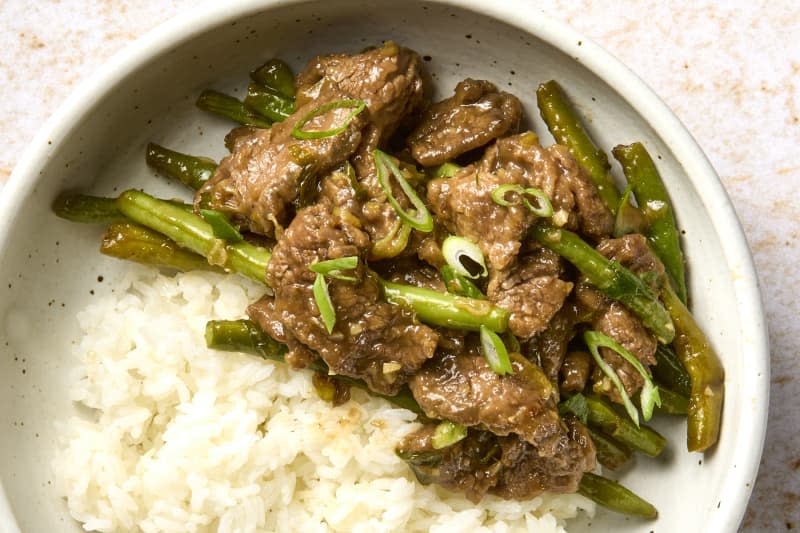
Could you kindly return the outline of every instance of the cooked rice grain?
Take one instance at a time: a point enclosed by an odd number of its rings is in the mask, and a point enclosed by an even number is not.
[[[316,397],[308,373],[246,355],[206,350],[203,335],[206,320],[237,318],[262,289],[237,278],[206,273],[189,273],[168,277],[135,265],[113,295],[100,299],[77,315],[84,334],[75,352],[80,359],[71,399],[93,410],[89,416],[61,423],[62,447],[53,465],[60,492],[66,497],[70,513],[89,530],[163,532],[389,532],[563,531],[563,520],[575,515],[579,507],[593,513],[593,505],[580,496],[544,496],[522,503],[487,496],[479,506],[435,486],[422,486],[394,452],[395,443],[418,426],[412,413],[353,389],[353,400],[336,408]]]

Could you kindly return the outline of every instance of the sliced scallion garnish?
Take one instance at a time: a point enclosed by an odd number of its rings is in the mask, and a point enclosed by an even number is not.
[[[358,256],[349,256],[345,257],[312,263],[309,267],[310,270],[329,278],[333,278],[346,281],[351,281],[355,282],[359,280],[354,276],[343,274],[344,271],[352,270],[356,268],[358,264]]]
[[[485,326],[481,324],[480,329],[480,340],[483,354],[487,362],[492,370],[499,375],[513,374],[513,370],[507,350],[501,338],[494,332],[489,329]]]
[[[239,231],[230,223],[223,213],[215,210],[207,209],[200,209],[201,216],[211,227],[214,237],[230,242],[241,242],[243,238]]]
[[[321,105],[314,109],[296,123],[291,133],[293,137],[301,140],[310,139],[319,139],[334,136],[344,131],[354,118],[366,108],[366,102],[359,99],[344,99],[331,102]],[[305,131],[301,129],[313,119],[335,109],[346,109],[351,107],[353,110],[344,120],[340,126],[329,130],[321,131]]]
[[[467,435],[467,428],[460,424],[450,421],[444,421],[439,423],[435,429],[431,441],[433,448],[438,450],[452,445],[464,439]]]
[[[505,207],[516,206],[521,204],[526,206],[531,212],[540,217],[547,218],[553,216],[553,208],[549,198],[541,189],[535,188],[525,188],[517,184],[504,184],[493,190],[491,194],[493,201],[497,204]],[[535,202],[535,204],[530,202],[529,198]]]
[[[433,228],[433,218],[424,203],[419,197],[414,189],[403,176],[400,170],[391,157],[376,148],[373,153],[379,183],[388,201],[400,218],[413,228],[423,232],[430,232]],[[416,211],[407,211],[401,207],[394,195],[389,178],[393,175]]]
[[[441,249],[444,258],[447,264],[453,268],[456,273],[471,279],[486,276],[488,272],[485,263],[484,256],[477,244],[465,238],[457,236],[449,236],[443,241]]]
[[[448,265],[444,265],[440,270],[447,291],[453,294],[470,298],[485,300],[486,296],[482,292],[470,279],[456,272],[452,266]]]
[[[600,356],[599,347],[605,347],[611,349],[632,365],[644,379],[644,383],[641,393],[641,400],[642,414],[646,422],[651,419],[654,406],[661,406],[661,401],[658,388],[653,382],[649,371],[645,369],[641,362],[619,343],[607,336],[597,331],[586,331],[584,335],[584,339],[597,364],[617,389],[622,399],[627,413],[638,427],[639,423],[638,411],[630,399],[619,377],[610,365]]]
[[[313,286],[313,292],[314,298],[324,324],[329,334],[332,333],[336,320],[335,310],[332,303],[324,275],[318,273]]]

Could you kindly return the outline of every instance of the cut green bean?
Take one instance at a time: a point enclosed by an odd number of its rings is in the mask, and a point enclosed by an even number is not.
[[[250,78],[255,82],[261,85],[277,92],[284,97],[288,99],[294,99],[296,91],[294,81],[294,77],[289,66],[280,59],[271,59],[264,64],[250,72]]]
[[[720,361],[707,338],[695,321],[693,317],[669,284],[663,284],[662,296],[675,324],[677,333],[673,344],[676,353],[691,379],[691,392],[689,399],[687,422],[687,447],[689,451],[702,452],[714,445],[718,440],[721,421],[724,395],[724,371]]]
[[[565,95],[559,84],[552,80],[540,85],[537,91],[537,101],[540,113],[547,126],[557,143],[566,146],[581,166],[585,168],[596,187],[600,197],[611,212],[615,214],[620,201],[620,194],[609,171],[610,167],[607,155],[597,147],[586,131],[576,111]]]
[[[638,316],[644,325],[653,332],[662,343],[670,343],[675,335],[675,328],[669,315],[649,286],[638,276],[623,266],[606,258],[585,242],[576,234],[566,230],[543,224],[539,224],[531,228],[532,236],[541,244],[551,249],[575,265],[593,286],[608,296],[621,302]]]
[[[689,375],[672,347],[670,346],[659,344],[656,351],[656,364],[652,369],[654,378],[668,388],[673,390],[687,397],[691,394],[691,380]]]
[[[71,193],[63,193],[56,198],[52,205],[53,212],[61,218],[80,223],[109,223],[126,221],[127,217],[120,211],[115,198],[107,198]]]
[[[269,128],[272,122],[266,118],[259,115],[246,108],[243,103],[236,98],[217,91],[209,90],[205,90],[199,97],[196,103],[197,107],[203,110],[229,119],[243,125],[264,128]]]
[[[180,182],[195,190],[199,189],[213,174],[217,167],[217,163],[209,158],[189,155],[168,149],[155,143],[148,143],[146,150],[146,161],[148,165],[159,173],[169,178]]]
[[[615,470],[630,460],[632,456],[632,451],[626,446],[618,442],[598,431],[588,428],[587,429],[595,446],[597,461],[604,467]]]
[[[509,312],[505,309],[494,306],[487,300],[478,300],[435,291],[419,287],[394,283],[383,280],[382,285],[385,298],[391,302],[409,307],[415,312],[420,321],[430,325],[474,331],[478,331],[482,325],[493,331],[500,333],[506,330],[508,324]]]
[[[579,486],[578,493],[611,510],[627,515],[651,519],[658,518],[658,512],[654,506],[617,482],[601,476],[589,473],[584,473]]]
[[[635,195],[637,202],[648,221],[649,228],[647,232],[648,239],[655,253],[661,260],[678,296],[684,304],[687,300],[684,257],[681,248],[679,235],[670,198],[662,179],[651,157],[642,143],[637,142],[626,146],[622,145],[613,148],[613,154],[622,166],[626,177]]]
[[[441,275],[448,292],[460,296],[476,299],[487,300],[485,294],[468,278],[456,272],[452,266],[448,265],[444,265],[440,270]]]
[[[666,443],[666,439],[655,431],[646,426],[637,427],[627,418],[622,416],[606,401],[595,395],[586,395],[588,410],[587,422],[590,426],[598,428],[605,434],[624,444],[649,456],[656,457],[661,453]]]
[[[123,193],[117,201],[120,211],[132,220],[165,235],[179,244],[207,258],[210,263],[235,271],[263,283],[267,265],[271,256],[269,251],[261,247],[255,246],[244,241],[230,244],[214,236],[212,226],[198,216],[166,201],[157,199],[141,191],[130,190]]]
[[[162,267],[172,268],[180,271],[205,270],[224,272],[222,268],[209,264],[205,257],[180,247],[175,242],[152,230],[129,222],[120,222],[110,225],[103,237],[100,249],[101,253],[120,259]]]
[[[243,102],[245,107],[251,111],[260,115],[268,118],[274,122],[281,122],[290,116],[294,111],[294,101],[285,97],[278,93],[270,89],[254,83],[248,85],[247,95]]]

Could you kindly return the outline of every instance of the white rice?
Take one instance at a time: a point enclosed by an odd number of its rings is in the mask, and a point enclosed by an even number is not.
[[[353,389],[351,401],[334,409],[316,396],[308,373],[246,355],[206,350],[203,335],[206,320],[242,317],[246,307],[262,290],[235,277],[201,273],[162,276],[151,269],[134,267],[112,296],[101,298],[78,315],[84,334],[75,351],[80,360],[71,399],[91,409],[86,417],[69,420],[59,427],[63,445],[53,464],[59,490],[66,497],[70,513],[89,531],[200,532],[391,532],[562,532],[565,520],[582,508],[593,514],[593,504],[580,496],[542,496],[523,503],[487,497],[478,505],[445,490],[419,484],[405,464],[394,454],[395,444],[418,426],[412,413]]]

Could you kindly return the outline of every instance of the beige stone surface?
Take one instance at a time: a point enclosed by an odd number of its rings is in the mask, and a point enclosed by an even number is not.
[[[558,0],[529,0],[529,9],[539,9],[569,24],[607,48],[644,79],[667,102],[703,147],[732,197],[754,253],[762,287],[772,346],[772,403],[764,460],[741,531],[750,532],[800,530],[800,408],[799,319],[800,251],[798,244],[800,205],[800,4],[794,0],[753,1],[731,0],[627,0],[610,2]],[[7,178],[23,150],[39,128],[70,92],[114,53],[157,24],[200,3],[196,0],[34,0],[0,0],[0,185]]]

